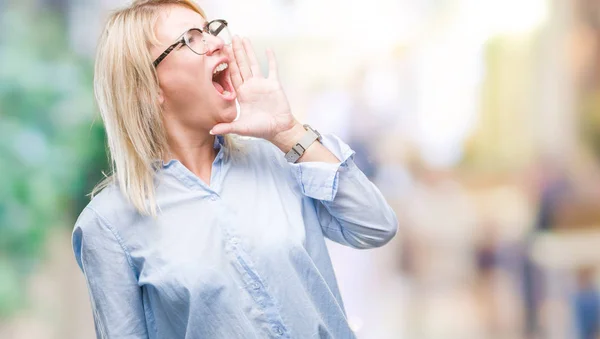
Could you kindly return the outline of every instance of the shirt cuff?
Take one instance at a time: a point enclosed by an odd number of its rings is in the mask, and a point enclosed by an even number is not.
[[[336,164],[320,162],[306,162],[290,164],[294,173],[294,175],[304,195],[318,200],[327,201],[333,201],[337,193],[339,177],[340,173],[346,172],[356,169],[353,159],[355,152],[335,135],[323,135],[321,143],[342,162]]]

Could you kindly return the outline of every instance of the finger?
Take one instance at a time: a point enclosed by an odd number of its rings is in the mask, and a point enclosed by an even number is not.
[[[234,54],[231,46],[226,46],[225,50],[229,59],[230,59],[229,64],[229,75],[233,85],[236,92],[238,92],[238,88],[243,84],[243,80]]]
[[[243,44],[246,54],[248,57],[250,68],[252,72],[253,76],[262,76],[261,68],[251,43],[249,39],[248,38],[244,38],[243,40]]]
[[[228,134],[233,132],[235,128],[234,123],[221,123],[214,126],[209,133],[212,135],[223,135]]]
[[[252,77],[252,73],[248,63],[247,56],[243,44],[241,40],[237,35],[233,39],[233,50],[237,64],[239,68],[241,76],[244,81]]]
[[[276,59],[274,53],[271,49],[267,49],[267,56],[268,60],[269,70],[268,78],[271,79],[277,80],[278,78],[278,69]]]
[[[250,136],[250,128],[247,123],[244,123],[239,121],[235,121],[230,123],[221,123],[216,125],[211,129],[210,134],[213,135],[221,135],[228,134],[232,133],[244,136]]]

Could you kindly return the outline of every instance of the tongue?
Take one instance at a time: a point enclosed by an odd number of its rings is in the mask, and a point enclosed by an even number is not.
[[[224,90],[224,89],[218,82],[214,81],[213,81],[213,85],[220,94],[223,94]]]

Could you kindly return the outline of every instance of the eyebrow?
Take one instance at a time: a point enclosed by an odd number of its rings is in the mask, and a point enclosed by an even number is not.
[[[197,24],[199,23],[184,22],[184,27],[187,27],[186,30],[188,29],[195,28],[199,28],[203,29],[210,21],[206,20],[205,21],[203,24],[199,25]]]
[[[190,22],[184,22],[184,26],[183,24],[182,27],[186,27],[180,34],[171,40],[173,42],[170,42],[166,45],[171,45],[175,44],[179,42],[183,36],[184,33],[193,28],[199,28],[203,30],[210,21],[206,20],[205,20],[204,24],[200,25],[193,24]]]

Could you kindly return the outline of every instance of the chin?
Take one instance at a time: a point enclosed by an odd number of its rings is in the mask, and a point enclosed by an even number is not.
[[[219,113],[219,119],[221,122],[228,123],[233,122],[237,117],[237,109],[235,103],[234,103],[228,107],[222,109]]]

